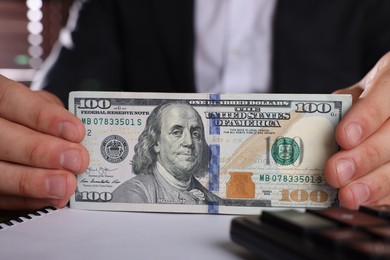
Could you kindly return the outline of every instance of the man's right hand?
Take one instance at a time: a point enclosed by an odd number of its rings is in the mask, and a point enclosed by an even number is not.
[[[60,101],[53,95],[45,91],[35,92],[30,90],[25,86],[0,75],[0,209],[36,209],[46,206],[62,207],[66,205],[70,197],[76,189],[76,179],[74,174],[81,173],[88,167],[89,159],[88,151],[80,144],[85,134],[85,128],[79,119],[64,108]]]

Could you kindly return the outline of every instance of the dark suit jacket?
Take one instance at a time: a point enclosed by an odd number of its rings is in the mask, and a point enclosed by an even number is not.
[[[39,83],[48,90],[57,94],[66,104],[69,91],[76,90],[110,90],[168,92],[194,92],[194,23],[193,0],[90,0],[84,4],[77,2],[71,14],[68,30],[72,36],[74,47],[68,48],[60,44],[55,49],[51,58],[54,63],[49,62],[43,80]],[[362,78],[381,56],[390,49],[390,0],[279,0],[275,12],[273,30],[272,92],[329,93],[336,89],[347,87]]]

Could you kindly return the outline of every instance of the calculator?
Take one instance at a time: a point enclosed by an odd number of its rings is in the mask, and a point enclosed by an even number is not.
[[[362,206],[357,210],[352,210],[341,207],[334,207],[319,209],[312,209],[298,210],[294,209],[264,210],[260,216],[245,216],[233,218],[230,228],[231,239],[236,243],[255,253],[261,259],[325,259],[329,260],[346,259],[353,259],[357,257],[361,259],[390,259],[390,206],[385,204],[380,206]]]

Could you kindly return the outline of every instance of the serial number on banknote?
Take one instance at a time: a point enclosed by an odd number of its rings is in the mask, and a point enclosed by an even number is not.
[[[270,174],[260,174],[259,177],[259,181],[262,182],[268,183],[272,182],[277,183],[283,182],[284,183],[303,183],[320,184],[324,183],[325,180],[323,176],[303,175],[284,175],[278,174],[280,175]]]

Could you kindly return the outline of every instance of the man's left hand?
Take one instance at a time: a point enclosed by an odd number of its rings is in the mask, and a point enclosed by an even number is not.
[[[342,206],[353,209],[357,209],[361,205],[374,204],[376,205],[390,203],[390,86],[390,52],[381,58],[371,71],[358,83],[346,89],[339,90],[334,93],[343,94],[351,94],[353,97],[353,105],[339,124],[336,130],[336,139],[341,148],[341,151],[332,156],[328,161],[325,168],[325,174],[326,178],[331,185],[339,189],[339,199]]]

